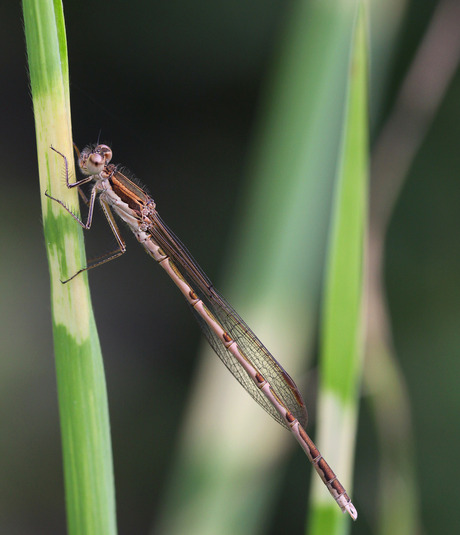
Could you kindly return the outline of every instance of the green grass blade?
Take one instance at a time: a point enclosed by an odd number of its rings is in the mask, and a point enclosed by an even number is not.
[[[250,160],[242,206],[228,251],[223,293],[254,331],[297,382],[302,392],[307,392],[304,383],[308,354],[314,336],[333,180],[340,143],[350,44],[356,9],[354,4],[300,0],[293,4],[279,41],[279,46],[259,114],[255,142]],[[272,506],[280,481],[287,451],[298,447],[290,434],[274,422],[244,393],[209,349],[205,349],[193,395],[170,490],[166,497],[166,509],[156,534],[256,534],[272,517]],[[306,477],[291,485],[293,494],[301,493],[309,485]],[[307,475],[309,467],[307,458],[298,451],[300,468]]]
[[[346,488],[351,492],[352,468],[358,405],[358,391],[361,374],[363,350],[363,270],[364,244],[367,215],[368,175],[368,102],[367,98],[368,72],[365,10],[362,5],[358,12],[351,55],[347,107],[344,123],[341,162],[338,173],[332,226],[329,247],[325,295],[324,299],[320,365],[321,387],[319,401],[317,442],[320,449]],[[315,477],[313,485],[310,534],[319,535],[344,533],[349,527],[349,518],[343,515],[333,502],[323,485]]]
[[[45,239],[50,270],[52,317],[63,453],[68,532],[72,535],[103,535],[116,533],[114,487],[106,387],[99,341],[96,331],[86,274],[65,285],[59,281],[68,277],[86,263],[81,227],[61,207],[44,196],[46,190],[72,207],[79,207],[76,191],[69,192],[63,179],[63,160],[50,149],[51,144],[67,156],[74,177],[70,114],[67,49],[62,4],[60,0],[23,0],[24,21],[36,130],[38,161]]]

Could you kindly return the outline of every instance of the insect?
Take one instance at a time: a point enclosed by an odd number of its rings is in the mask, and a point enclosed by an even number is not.
[[[89,209],[86,222],[82,221],[65,206],[63,202],[45,192],[46,196],[60,204],[84,229],[90,229],[97,196],[118,245],[116,249],[84,267],[63,283],[68,283],[82,272],[117,258],[126,251],[126,244],[119,231],[113,213],[123,220],[146,251],[166,272],[184,296],[212,348],[234,376],[253,398],[277,421],[291,432],[299,443],[340,508],[356,520],[357,512],[345,490],[305,430],[308,418],[304,401],[294,381],[224,298],[216,290],[211,282],[180,241],[162,220],[157,212],[154,200],[139,186],[122,173],[117,166],[111,163],[112,149],[104,144],[87,146],[79,155],[79,167],[85,177],[73,183],[69,182],[68,160],[62,153],[51,147],[64,161],[67,188],[79,187],[90,182],[94,182],[88,204]]]

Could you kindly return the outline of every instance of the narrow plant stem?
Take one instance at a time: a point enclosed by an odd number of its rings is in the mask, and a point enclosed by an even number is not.
[[[414,462],[414,443],[410,410],[406,384],[395,355],[383,280],[383,270],[385,237],[394,206],[409,169],[423,141],[448,87],[453,75],[457,71],[460,58],[460,3],[444,0],[439,3],[401,87],[393,108],[376,141],[372,156],[372,180],[369,242],[368,246],[369,258],[367,268],[369,324],[367,340],[367,362],[364,378],[371,405],[375,415],[381,455],[378,517],[379,521],[378,532],[383,535],[413,533],[421,531],[420,507]],[[391,509],[392,515],[386,514]]]
[[[367,223],[368,164],[367,67],[366,12],[362,3],[357,1],[357,16],[351,49],[348,92],[344,125],[340,163],[338,171],[327,265],[326,283],[322,317],[320,368],[320,389],[318,415],[318,446],[351,495],[351,488],[358,403],[359,385],[362,373],[363,335],[364,247]],[[314,479],[310,517],[310,534],[316,535],[345,533],[348,520],[331,502],[323,487]]]
[[[84,274],[65,286],[60,282],[86,264],[82,234],[81,229],[69,215],[43,195],[47,191],[73,208],[78,206],[76,192],[69,192],[63,179],[63,159],[49,149],[51,144],[67,156],[71,173],[74,177],[69,94],[67,49],[62,5],[60,0],[23,0],[24,21],[36,130],[39,176],[45,238],[50,271],[52,319],[63,453],[68,532],[72,535],[113,535],[116,531],[113,473],[106,388],[101,353],[92,310],[87,278]]]

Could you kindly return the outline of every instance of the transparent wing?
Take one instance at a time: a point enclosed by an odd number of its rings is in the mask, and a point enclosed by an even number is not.
[[[150,231],[154,240],[174,262],[178,270],[222,327],[235,340],[243,354],[270,384],[273,390],[283,403],[299,421],[302,427],[306,426],[308,418],[305,404],[297,387],[292,379],[228,303],[214,288],[211,282],[191,256],[185,247],[160,218],[156,212],[152,217],[153,226]],[[191,307],[193,313],[213,349],[222,361],[234,376],[253,398],[261,406],[277,421],[286,428],[287,426],[277,411],[260,391],[251,378],[238,361],[225,347],[220,340],[196,311]]]

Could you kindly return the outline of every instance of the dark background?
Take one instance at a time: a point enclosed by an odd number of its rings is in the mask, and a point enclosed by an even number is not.
[[[100,2],[82,3],[69,0],[64,4],[68,35],[74,141],[81,147],[100,138],[112,145],[115,162],[123,162],[147,183],[154,198],[161,201],[161,212],[213,280],[219,280],[219,268],[230,232],[259,96],[287,4],[280,1],[224,2]],[[29,94],[20,5],[9,3],[0,9],[2,24],[1,40],[0,131],[1,190],[0,403],[0,533],[18,534],[64,533],[65,517],[59,431],[49,305],[49,283],[41,222],[32,103]],[[459,529],[457,498],[459,425],[460,261],[458,234],[460,227],[459,151],[460,79],[457,73],[414,161],[398,201],[388,235],[385,274],[396,351],[408,385],[417,445],[416,458],[424,533],[455,532]],[[164,277],[157,276],[141,248],[129,239],[129,255],[91,275],[92,296],[104,354],[109,394],[120,533],[148,533],[166,476],[165,460],[177,430],[170,422],[159,436],[156,427],[143,425],[164,395],[173,403],[179,420],[194,366],[194,350],[201,337],[180,297]],[[409,3],[392,57],[390,75],[383,87],[372,88],[383,96],[373,118],[373,132],[382,124],[437,3],[417,0]],[[376,445],[367,409],[363,406],[357,454]],[[292,520],[291,509],[279,507],[271,532],[277,533],[290,521],[294,531],[302,529],[304,511]],[[95,225],[89,241],[89,257],[112,239],[104,225]],[[156,359],[152,361],[144,324],[137,321],[140,307],[149,314],[155,339]],[[373,493],[359,481],[360,461],[356,463],[356,496]],[[375,533],[370,524],[357,522],[352,533]],[[289,485],[284,485],[282,506],[289,502]],[[114,295],[113,280],[120,281]]]

